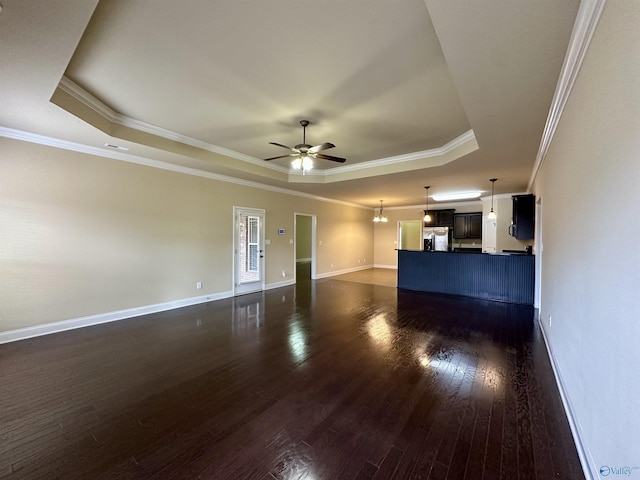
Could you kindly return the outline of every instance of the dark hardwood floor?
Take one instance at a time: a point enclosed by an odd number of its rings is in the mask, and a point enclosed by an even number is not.
[[[554,381],[546,351],[531,308],[482,301],[409,292],[389,287],[331,279],[312,281],[300,272],[295,286],[8,344],[0,345],[0,478],[15,479],[456,479],[584,479]]]

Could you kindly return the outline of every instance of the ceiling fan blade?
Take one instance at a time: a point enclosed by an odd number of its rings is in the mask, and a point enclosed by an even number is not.
[[[290,157],[298,157],[302,160],[307,155],[312,156],[310,157],[342,163],[346,162],[345,158],[322,154],[317,152],[336,147],[335,145],[329,142],[325,142],[315,146],[308,145],[305,140],[306,136],[306,128],[309,124],[308,120],[303,120],[299,123],[303,126],[303,143],[299,144],[294,147],[290,147],[276,142],[269,142],[270,144],[284,148],[293,152],[287,155],[283,155],[264,159],[264,161],[268,161]]]
[[[286,158],[294,156],[298,156],[298,154],[293,154],[294,153],[290,154],[284,155],[268,158],[262,160],[266,161],[275,160],[277,159]]]
[[[308,149],[308,153],[314,154],[320,151],[332,148],[336,147],[335,146],[334,144],[327,142],[326,142],[319,145],[312,147]]]
[[[293,148],[279,143],[273,142],[269,142],[270,144],[278,146],[283,148],[288,149],[295,152],[297,150]]]
[[[313,156],[316,158],[333,161],[335,162],[342,163],[346,162],[346,159],[344,158],[333,156],[318,153]]]

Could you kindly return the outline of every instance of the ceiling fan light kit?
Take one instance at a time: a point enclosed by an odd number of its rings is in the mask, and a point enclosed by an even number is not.
[[[306,144],[306,127],[311,123],[307,120],[301,120],[300,124],[303,128],[303,142],[294,147],[290,147],[276,142],[268,142],[271,144],[290,150],[292,153],[264,159],[266,161],[290,157],[294,157],[291,163],[291,169],[298,171],[302,170],[303,175],[314,167],[313,159],[321,159],[328,160],[340,163],[344,163],[347,159],[319,153],[323,150],[334,148],[334,144],[327,142],[314,146]]]
[[[291,164],[291,168],[294,170],[302,170],[304,175],[304,172],[311,170],[313,167],[313,161],[311,157],[309,156],[299,157],[301,156],[294,158]]]

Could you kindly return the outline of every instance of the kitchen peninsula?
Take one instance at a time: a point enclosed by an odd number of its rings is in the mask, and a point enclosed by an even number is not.
[[[435,293],[453,294],[489,300],[528,305],[533,305],[534,301],[535,268],[533,255],[505,253],[501,254],[398,250],[398,288]]]

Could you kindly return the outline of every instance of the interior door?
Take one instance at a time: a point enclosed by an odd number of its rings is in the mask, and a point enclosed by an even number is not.
[[[234,207],[234,220],[235,224],[234,233],[234,295],[241,295],[264,290],[265,283],[264,260],[264,229],[265,211],[261,209],[254,209],[238,207]]]

